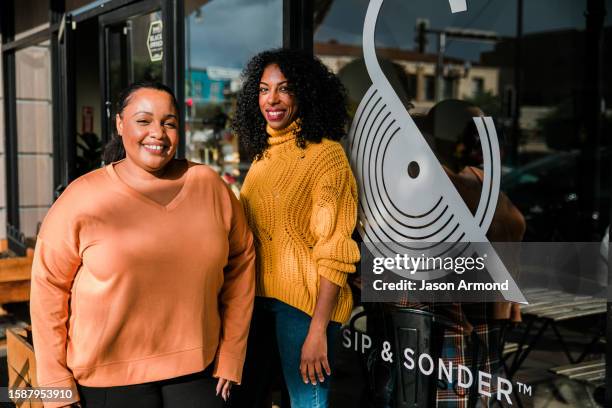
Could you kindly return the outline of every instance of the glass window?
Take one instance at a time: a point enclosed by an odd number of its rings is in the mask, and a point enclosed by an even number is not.
[[[451,13],[448,0],[441,2],[384,0],[378,18],[375,39],[379,64],[398,96],[413,115],[427,115],[432,107],[448,99],[461,99],[477,106],[486,115],[493,116],[501,149],[505,175],[514,180],[511,172],[520,171],[525,164],[541,160],[537,165],[545,167],[554,162],[564,163],[555,174],[581,174],[574,177],[577,183],[566,183],[565,187],[572,187],[576,197],[598,197],[585,203],[579,215],[571,218],[575,234],[564,239],[571,240],[588,240],[600,238],[609,222],[609,177],[596,176],[607,161],[603,142],[612,130],[611,111],[607,110],[601,121],[602,132],[595,136],[596,127],[589,125],[595,116],[587,112],[583,98],[593,98],[591,79],[587,71],[597,64],[594,53],[588,55],[586,20],[588,2],[564,0],[561,6],[552,0],[537,2],[524,1],[520,66],[516,67],[517,16],[518,0],[506,2],[478,1],[467,2],[468,12]],[[314,35],[315,52],[343,81],[349,92],[353,113],[371,83],[365,67],[358,77],[351,72],[351,65],[363,65],[362,43],[364,18],[368,5],[367,1],[336,0],[328,4],[315,6],[320,16]],[[610,68],[610,42],[606,41],[612,34],[612,15],[608,6],[603,29],[605,50],[599,57],[603,62],[601,91],[605,100],[612,99],[612,72]],[[564,196],[552,197],[552,192],[559,190],[559,183],[549,178],[539,178],[537,189],[552,202],[564,202]],[[526,239],[546,241],[552,238],[544,228],[529,230]],[[567,152],[576,151],[575,155],[582,156],[594,148],[595,156],[569,161],[560,160]],[[516,206],[530,217],[530,202],[523,202],[524,194],[516,197]],[[423,22],[425,27],[425,47],[419,48],[418,22]],[[445,47],[439,48],[439,34],[446,31]],[[533,217],[540,218],[547,216],[545,211]],[[512,186],[513,196],[521,187]],[[561,222],[550,218],[547,223]],[[391,67],[402,67],[403,73]],[[438,72],[445,77],[437,79]]]
[[[451,99],[455,97],[456,96],[455,87],[456,80],[452,77],[445,77],[443,81],[443,98],[446,99]]]
[[[513,399],[535,407],[547,406],[546,394],[562,382],[568,387],[566,406],[584,406],[605,392],[605,384],[593,381],[602,371],[592,376],[588,393],[583,392],[584,383],[569,381],[562,375],[549,375],[554,366],[567,366],[570,351],[603,368],[604,355],[601,348],[591,348],[604,334],[609,263],[606,232],[610,224],[611,187],[609,142],[612,135],[612,4],[607,0],[513,0],[503,1],[481,0],[387,0],[376,2],[364,0],[336,0],[317,5],[324,14],[314,32],[315,53],[339,76],[348,90],[353,114],[372,84],[363,62],[362,39],[367,6],[381,3],[373,40],[380,70],[405,108],[386,109],[398,99],[389,97],[387,84],[379,81],[364,102],[357,122],[358,135],[349,146],[353,157],[366,163],[353,169],[360,185],[360,222],[371,220],[371,229],[361,229],[371,241],[412,241],[419,232],[406,233],[416,221],[413,210],[429,196],[442,199],[447,191],[434,183],[436,162],[425,162],[425,184],[411,184],[419,175],[417,161],[434,157],[422,153],[427,143],[470,209],[475,212],[484,181],[475,176],[483,169],[483,146],[491,137],[493,123],[501,154],[501,198],[488,238],[493,241],[524,241],[515,258],[530,250],[538,266],[522,261],[518,285],[532,304],[516,310],[530,325],[507,326],[506,341],[534,336],[532,324],[563,320],[560,331],[542,328],[525,362],[513,367],[514,378],[537,376],[544,379],[531,387],[529,395],[513,390]],[[446,384],[433,374],[427,381],[438,383],[437,402],[470,405],[462,401],[456,383]],[[411,386],[424,381],[408,376],[403,388],[388,398],[418,395]],[[587,241],[597,251],[576,256],[558,243],[580,246]],[[461,315],[454,325],[481,319],[464,302]],[[415,323],[406,319],[405,327],[388,329],[388,338],[397,341],[397,332],[413,330]],[[585,301],[599,303],[599,309],[583,308],[575,296],[587,287]],[[335,383],[338,388],[368,381],[355,375]],[[368,276],[362,263],[362,287],[384,275]],[[359,406],[361,398],[346,396],[341,406]],[[463,355],[445,344],[442,359]],[[560,338],[577,340],[562,353]],[[474,126],[474,117],[490,116],[483,127]],[[467,6],[467,11],[452,13],[450,7]],[[416,75],[416,81],[402,81],[402,75]],[[410,121],[409,114],[418,128],[402,126]],[[537,289],[548,298],[536,300]],[[362,395],[378,394],[368,387]],[[437,304],[436,314],[448,306]],[[499,378],[508,377],[500,368]],[[553,257],[563,260],[554,266]],[[402,66],[404,74],[392,68]],[[419,22],[425,31],[418,33]],[[471,222],[467,216],[460,224]],[[564,276],[569,268],[571,279]],[[495,402],[482,402],[483,407]],[[561,263],[571,266],[563,270]]]
[[[52,111],[50,71],[50,54],[49,41],[19,50],[15,53],[16,67],[16,90],[18,165],[19,206],[20,228],[27,238],[35,238],[39,225],[53,201]]]
[[[208,164],[218,170],[231,185],[238,189],[250,163],[247,158],[240,155],[238,141],[229,128],[237,93],[240,88],[240,74],[247,61],[258,52],[268,49],[282,47],[282,0],[221,0],[205,1],[185,2],[186,26],[186,155],[188,159]]]
[[[428,101],[434,101],[435,99],[435,95],[436,81],[434,76],[432,75],[429,75],[425,76],[425,100]]]
[[[408,74],[408,88],[410,91],[409,95],[410,99],[415,99],[417,95],[417,91],[418,77],[416,74]]]
[[[474,77],[476,78],[472,78],[472,93],[471,91],[472,96],[477,96],[483,93],[484,91],[484,79],[479,77]]]

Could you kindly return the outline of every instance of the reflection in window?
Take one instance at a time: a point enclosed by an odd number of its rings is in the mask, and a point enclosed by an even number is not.
[[[407,109],[423,132],[430,130],[439,159],[479,159],[471,153],[482,153],[471,118],[481,112],[493,118],[501,148],[502,168],[502,189],[526,221],[525,241],[550,242],[607,241],[604,232],[610,224],[611,187],[610,174],[610,148],[605,146],[612,133],[612,51],[612,17],[610,1],[564,0],[521,1],[523,13],[519,21],[517,14],[518,1],[467,0],[468,12],[451,14],[446,1],[414,0],[385,0],[379,13],[376,35],[377,54],[383,72],[398,95],[414,95],[413,108]],[[357,0],[335,0],[316,32],[314,50],[324,50],[330,43],[340,50],[360,49],[364,15],[369,2]],[[594,258],[580,260],[572,254],[541,252],[543,258],[556,256],[572,266],[572,288],[554,267],[533,270],[533,285],[544,285],[544,294],[551,288],[572,291],[595,278]],[[423,20],[431,30],[473,34],[471,41],[464,37],[447,38],[445,55],[437,55],[436,32],[428,34],[423,52],[415,53],[415,25]],[[585,339],[599,339],[606,322],[599,318],[605,313],[605,307],[588,316],[577,317],[574,325]],[[383,60],[404,66],[409,75],[416,75],[416,93],[410,93],[401,87],[402,82],[394,80],[394,72],[383,65]],[[349,89],[369,88],[368,76],[340,76]],[[608,283],[607,246],[602,255],[604,267],[596,282]],[[349,64],[363,57],[361,53],[350,55],[346,52],[336,54],[335,58]],[[501,210],[497,215],[501,229],[512,230],[513,216],[506,218]],[[555,384],[552,378],[534,386],[534,396]],[[566,358],[559,353],[548,353],[555,365],[566,364]],[[496,34],[495,41],[474,41],[484,31]],[[604,361],[600,351],[592,349],[588,360]],[[405,167],[396,169],[404,174],[412,152],[407,151]],[[590,75],[596,67],[601,67],[601,77]],[[569,407],[585,405],[576,400],[567,403]],[[607,16],[593,8],[605,5]],[[522,24],[522,38],[517,36],[517,24]],[[458,119],[471,126],[463,128],[457,125]],[[327,59],[328,65],[336,72],[334,61]],[[463,99],[463,101],[439,101],[443,98]],[[394,180],[384,187],[401,185]],[[516,331],[507,338],[526,334]],[[460,405],[459,396],[453,395],[453,401]],[[446,157],[440,155],[441,148],[446,147]],[[345,406],[359,405],[357,399]],[[527,371],[516,370],[519,377]],[[430,120],[437,113],[438,122]],[[597,44],[597,35],[601,35],[601,43]]]
[[[416,99],[417,94],[418,80],[418,75],[414,74],[408,74],[408,87],[410,91],[409,95],[408,95],[412,100]]]
[[[606,172],[597,177],[598,171],[607,165],[603,142],[612,132],[612,109],[607,105],[599,126],[594,126],[593,108],[584,101],[596,99],[595,90],[599,89],[604,100],[612,100],[612,77],[610,45],[612,41],[612,15],[608,6],[606,17],[586,19],[594,2],[584,0],[564,1],[561,8],[557,0],[524,1],[520,67],[516,66],[517,2],[468,1],[468,12],[454,14],[444,7],[448,2],[385,0],[379,13],[376,35],[377,56],[384,73],[411,115],[423,116],[444,99],[463,99],[479,107],[483,113],[493,117],[499,138],[504,172],[509,177],[531,161],[546,168],[548,162],[540,162],[551,157],[558,158],[571,151],[579,157],[569,171],[575,172],[577,181],[569,195],[578,199],[570,205],[564,196],[553,195],[556,187],[552,179],[538,177],[538,197],[555,197],[553,201],[564,210],[530,214],[529,200],[519,190],[526,192],[531,184],[526,183],[512,190],[517,205],[535,227],[530,229],[531,239],[546,241],[556,239],[550,234],[551,226],[569,218],[566,239],[581,240],[600,239],[605,228],[609,224],[610,178]],[[361,45],[367,1],[335,0],[318,11],[315,27],[315,52],[341,79],[348,89],[353,113],[370,84],[368,73],[354,69],[363,59]],[[430,32],[425,34],[426,44],[421,51],[418,46],[417,21],[425,21]],[[603,47],[598,51],[587,42],[589,33],[602,32]],[[444,55],[438,55],[438,33],[448,33]],[[590,69],[603,65],[601,79],[589,76]],[[533,208],[544,208],[544,202],[534,203]],[[398,65],[405,73],[396,71]],[[517,74],[521,85],[516,83]]]
[[[16,89],[18,165],[19,207],[19,219],[21,232],[29,239],[35,238],[39,224],[43,219],[53,201],[53,167],[51,85],[50,76],[51,68],[49,41],[37,45],[25,48],[15,52],[16,74]]]
[[[436,81],[434,76],[432,75],[429,75],[425,76],[425,100],[428,101],[434,101],[435,99],[435,93]]]
[[[451,99],[455,98],[456,94],[455,89],[455,78],[451,77],[444,77],[443,82],[443,99]]]
[[[484,91],[484,79],[479,77],[476,77],[472,78],[472,93],[471,91],[472,96],[477,96],[483,93]]]
[[[161,81],[163,68],[162,69],[163,54],[160,50],[164,40],[153,43],[149,42],[149,39],[155,37],[161,37],[162,25],[162,15],[161,11],[154,11],[154,12],[140,16],[133,17],[127,21],[127,26],[131,32],[130,44],[131,58],[131,69],[134,81],[142,80]]]
[[[249,165],[248,158],[240,154],[238,141],[229,128],[237,93],[241,85],[240,74],[247,61],[258,52],[268,49],[282,46],[282,0],[208,0],[185,1],[186,27],[186,157],[191,160],[208,164],[214,168],[234,187],[238,189]]]

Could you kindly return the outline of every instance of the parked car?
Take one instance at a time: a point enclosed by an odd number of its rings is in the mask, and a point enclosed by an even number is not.
[[[591,166],[594,160],[578,150],[556,153],[530,163],[502,176],[501,188],[524,215],[527,225],[525,241],[555,242],[598,241],[603,237],[605,228],[610,223],[610,149],[599,149],[600,165],[600,195],[594,206],[587,210],[585,197],[593,196],[592,178],[585,177],[584,166]]]

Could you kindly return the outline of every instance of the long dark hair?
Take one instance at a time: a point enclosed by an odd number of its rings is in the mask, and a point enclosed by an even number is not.
[[[137,81],[127,87],[120,92],[116,105],[115,115],[117,114],[122,115],[123,111],[130,101],[132,94],[141,89],[153,89],[165,92],[170,95],[176,111],[178,112],[178,103],[172,90],[162,83],[153,81]],[[111,139],[106,145],[102,156],[104,164],[108,164],[125,158],[126,154],[122,140],[115,129],[113,132]]]
[[[239,135],[241,143],[252,159],[259,159],[268,146],[265,120],[260,111],[258,100],[259,96],[259,85],[264,70],[268,65],[277,64],[287,80],[290,89],[296,97],[298,108],[297,116],[300,120],[300,130],[296,136],[296,144],[304,149],[306,142],[319,143],[323,137],[333,140],[340,140],[346,133],[346,126],[349,119],[346,102],[346,91],[339,79],[317,58],[302,51],[285,49],[276,49],[262,52],[251,59],[242,74],[244,83],[237,100],[237,111],[232,124],[233,130]]]

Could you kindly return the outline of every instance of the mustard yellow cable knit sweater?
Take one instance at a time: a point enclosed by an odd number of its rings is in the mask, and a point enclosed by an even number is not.
[[[355,271],[355,264],[360,258],[358,245],[350,238],[356,223],[357,207],[357,194],[356,183],[343,149],[338,142],[325,139],[320,143],[308,143],[304,150],[296,145],[294,132],[298,126],[295,122],[279,132],[267,127],[269,146],[263,158],[254,162],[247,175],[241,191],[241,198],[251,228],[254,234],[257,253],[257,271],[256,292],[258,296],[275,298],[301,310],[312,316],[315,308],[321,276],[341,287],[337,303],[332,312],[331,320],[343,323],[349,318],[352,307],[352,298],[346,275]]]

